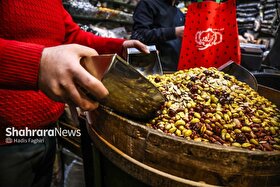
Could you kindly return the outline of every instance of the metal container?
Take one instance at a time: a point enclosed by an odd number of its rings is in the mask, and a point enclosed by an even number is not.
[[[256,78],[258,83],[263,85],[277,90],[280,91],[280,72],[279,70],[274,72],[273,71],[269,72],[255,72],[253,73]]]
[[[141,53],[140,51],[135,48],[128,48],[127,54],[128,54],[127,60],[129,64],[135,68],[137,70],[143,75],[145,76],[153,74],[157,74],[162,75],[163,73],[161,64],[157,49],[156,50],[156,46],[152,45],[153,46],[148,46],[148,48],[150,52],[150,54]]]
[[[276,105],[280,110],[280,90],[277,90],[270,87],[264,86],[266,85],[258,84],[258,93],[262,96],[266,98]]]
[[[149,81],[134,68],[116,54],[111,54],[109,55],[105,55],[95,56],[91,57],[91,60],[82,60],[81,65],[90,73],[102,82],[109,92],[109,96],[99,102],[103,105],[112,109],[115,111],[131,118],[143,121],[152,118],[165,100],[160,91]],[[96,99],[92,97],[94,100]]]
[[[104,182],[101,186],[112,186],[109,181],[115,179],[113,186],[138,186],[139,182],[146,184],[141,186],[159,186],[172,187],[195,186],[224,186],[261,187],[280,186],[280,151],[275,151],[271,152],[255,151],[240,148],[223,146],[210,143],[190,141],[185,140],[184,138],[171,136],[160,132],[156,130],[108,111],[100,107],[97,111],[91,112],[89,117],[91,122],[88,126],[88,131],[94,144],[101,153],[101,163],[93,163],[100,166],[99,174]],[[104,160],[109,160],[112,165],[120,170],[121,172],[112,173],[112,166],[109,167]],[[130,185],[124,185],[127,179],[131,177],[135,179]],[[111,171],[110,177],[107,174]]]
[[[100,177],[104,177],[102,186],[112,186],[105,181],[117,178],[113,186],[125,186],[124,183],[128,178],[134,178],[134,183],[126,186],[164,186],[168,187],[193,186],[224,186],[261,187],[280,186],[280,151],[275,151],[271,152],[255,151],[240,148],[223,146],[210,143],[192,141],[188,141],[183,138],[168,135],[146,126],[144,124],[127,119],[110,112],[103,108],[97,110],[88,114],[88,131],[94,144],[101,153]],[[280,101],[280,94],[272,90],[268,91],[264,86],[259,91],[259,95],[265,95],[266,98],[272,101]],[[110,177],[106,177],[106,173],[112,170],[104,164],[103,160],[109,160],[112,166],[119,168],[124,175],[120,176],[119,173],[111,173]]]
[[[235,76],[238,80],[246,83],[252,88],[255,90],[257,90],[257,81],[253,74],[249,71],[243,67],[239,65],[232,61],[230,61],[226,63],[218,68],[218,70],[223,71],[225,73]]]

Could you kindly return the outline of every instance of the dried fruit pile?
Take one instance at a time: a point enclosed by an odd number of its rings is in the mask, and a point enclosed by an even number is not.
[[[192,69],[175,72],[174,74],[156,75],[148,76],[148,78],[163,94],[167,100],[158,113],[157,117],[150,121],[147,125],[162,132],[183,137],[189,140],[210,142],[223,145],[240,147],[255,150],[257,149],[267,151],[280,150],[280,110],[273,104],[265,98],[260,95],[245,83],[239,81],[234,77],[219,71],[214,68],[194,68]]]

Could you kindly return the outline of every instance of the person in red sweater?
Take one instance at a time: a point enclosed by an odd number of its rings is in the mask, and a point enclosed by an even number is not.
[[[129,40],[106,38],[100,37],[93,34],[82,31],[63,7],[61,0],[11,0],[7,1],[0,1],[0,123],[0,186],[10,187],[49,186],[50,184],[55,148],[55,137],[45,137],[44,143],[39,144],[25,143],[17,143],[7,144],[6,139],[6,131],[7,127],[38,129],[50,128],[50,125],[56,121],[63,112],[65,103],[73,103],[84,110],[91,110],[97,108],[98,104],[85,96],[77,86],[82,87],[89,91],[97,98],[102,98],[107,96],[108,92],[101,82],[89,74],[79,63],[81,58],[106,53],[117,53],[121,55],[128,47],[135,47],[144,52],[148,52],[145,45],[136,40]]]

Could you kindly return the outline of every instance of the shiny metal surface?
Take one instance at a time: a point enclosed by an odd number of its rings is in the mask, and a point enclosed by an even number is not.
[[[127,53],[128,54],[127,59],[128,63],[132,66],[143,75],[145,76],[153,74],[157,74],[161,75],[164,73],[163,72],[160,60],[156,46],[152,45],[153,46],[148,46],[148,48],[150,52],[150,54],[146,54],[142,53],[138,50],[135,48],[128,48]]]
[[[273,103],[280,109],[280,91],[260,84],[258,84],[258,93],[262,96],[266,98]]]
[[[81,64],[86,70],[101,81],[109,91],[109,96],[103,100],[98,102],[128,117],[140,120],[146,120],[154,117],[156,111],[160,108],[161,104],[165,101],[165,99],[159,90],[149,81],[134,68],[116,54],[111,55],[107,55],[93,56],[91,60],[83,61],[82,60]]]
[[[230,61],[226,63],[218,68],[218,70],[222,71],[228,74],[235,76],[237,79],[238,80],[246,83],[252,88],[257,91],[258,88],[257,81],[253,74],[249,71],[243,67],[239,65],[232,61]]]

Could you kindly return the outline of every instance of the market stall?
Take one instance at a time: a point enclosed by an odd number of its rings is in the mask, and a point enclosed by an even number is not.
[[[280,141],[279,118],[280,97],[278,80],[280,74],[277,68],[264,64],[264,57],[272,47],[266,41],[272,42],[276,35],[266,29],[267,23],[272,24],[268,19],[276,16],[276,11],[266,11],[269,3],[259,2],[263,5],[265,14],[261,22],[261,29],[258,34],[260,38],[259,43],[241,44],[242,60],[241,65],[251,72],[257,80],[257,89],[253,90],[246,84],[240,82],[230,75],[226,75],[215,69],[197,69],[184,72],[166,72],[161,76],[154,76],[148,78],[160,90],[167,100],[158,111],[156,118],[149,121],[136,120],[109,108],[103,106],[88,115],[87,119],[83,118],[83,124],[85,121],[89,138],[80,148],[85,152],[79,156],[83,158],[85,181],[86,186],[224,186],[279,186],[280,168]],[[93,15],[100,16],[92,20],[79,15],[73,16],[75,20],[100,21],[113,22],[131,26],[130,13],[119,14],[121,10],[114,11],[99,7]],[[254,30],[253,17],[258,15],[260,9],[258,3],[247,2],[237,6],[238,23],[240,28]],[[180,107],[171,105],[178,102]],[[247,9],[251,10],[248,18]],[[90,26],[85,29],[94,28]],[[86,150],[84,146],[91,151]]]

